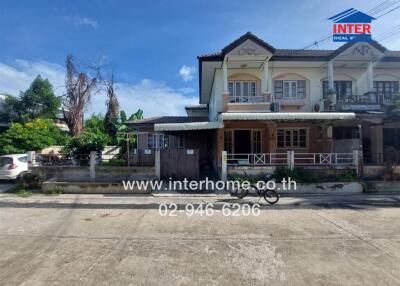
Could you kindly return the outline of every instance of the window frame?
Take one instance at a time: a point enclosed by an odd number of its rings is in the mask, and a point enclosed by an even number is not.
[[[169,147],[169,135],[165,134],[152,133],[148,133],[147,136],[147,149],[158,150],[168,149]],[[162,145],[161,147],[159,146]]]
[[[296,128],[290,127],[284,127],[282,128],[277,128],[276,131],[276,143],[277,149],[308,149],[309,147],[309,127],[300,127]],[[301,136],[302,131],[305,131],[305,138],[304,143],[305,141],[305,146],[300,146],[301,139],[300,139],[302,135]],[[297,147],[294,143],[294,133],[297,132]],[[283,146],[280,146],[279,139],[280,136],[283,136]],[[289,131],[289,143],[288,145],[287,135]],[[279,135],[279,131],[283,131],[283,135]]]
[[[257,96],[257,81],[255,80],[229,80],[228,83],[228,88],[230,99],[230,103],[238,103],[249,102],[249,99]],[[245,95],[245,91],[244,87],[246,83],[247,85],[247,95]],[[237,91],[237,90],[239,87],[239,95]]]
[[[177,137],[177,148],[180,149],[185,149],[186,147],[185,148],[186,144],[186,139],[184,134],[179,134]]]
[[[305,100],[307,96],[307,82],[304,78],[300,80],[274,80],[274,95],[276,100],[286,101],[297,100]],[[288,84],[288,92],[286,97],[285,85]],[[294,86],[295,92],[293,92],[293,84]]]

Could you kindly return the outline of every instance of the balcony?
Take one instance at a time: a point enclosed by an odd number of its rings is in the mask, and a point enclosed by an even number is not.
[[[270,111],[270,105],[272,98],[270,94],[266,94],[246,96],[235,96],[228,94],[224,94],[224,101],[225,111]]]
[[[379,93],[369,92],[361,95],[347,95],[338,97],[337,100],[336,109],[342,111],[357,111],[378,110],[382,110],[382,106],[387,106],[394,105],[398,95],[390,95]],[[329,106],[325,106],[325,110],[329,112]]]

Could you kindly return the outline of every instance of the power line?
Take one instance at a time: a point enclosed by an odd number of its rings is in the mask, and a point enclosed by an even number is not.
[[[388,9],[398,3],[400,3],[400,0],[393,1],[389,0],[387,0],[382,2],[373,8],[368,11],[372,16],[376,16],[375,15],[385,11],[387,9]],[[332,33],[331,33],[318,40],[317,40],[302,49],[307,49],[313,47],[313,46],[317,46],[323,42],[331,38],[332,37]],[[394,8],[377,17],[377,19],[394,11],[400,8],[400,6],[398,6]]]

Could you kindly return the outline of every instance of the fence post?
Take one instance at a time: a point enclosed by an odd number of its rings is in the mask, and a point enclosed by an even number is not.
[[[90,180],[93,181],[94,181],[95,177],[95,169],[97,153],[96,151],[91,151],[90,154]]]
[[[221,180],[223,181],[227,181],[227,151],[222,151],[222,156],[221,173]]]
[[[294,151],[287,151],[287,167],[291,170],[295,169],[294,168]]]
[[[359,150],[353,150],[353,162],[356,169],[357,176],[359,176],[359,164],[360,166],[359,161],[360,157]]]
[[[161,160],[160,155],[160,150],[156,150],[155,153],[155,175],[158,181],[159,180],[161,179],[161,165],[160,158]]]
[[[28,168],[34,167],[33,166],[36,164],[35,159],[35,151],[29,151],[27,152],[27,156]]]

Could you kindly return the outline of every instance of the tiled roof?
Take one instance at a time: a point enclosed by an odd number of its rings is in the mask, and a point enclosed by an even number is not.
[[[272,60],[275,58],[288,57],[286,58],[295,57],[311,57],[320,58],[324,60],[328,60],[336,56],[354,44],[356,42],[351,42],[347,43],[335,50],[325,50],[293,49],[276,49],[267,43],[263,41],[249,32],[248,32],[224,48],[223,48],[221,52],[216,52],[200,55],[198,58],[202,60],[222,60],[223,56],[228,50],[233,48],[247,39],[251,39],[255,40],[270,50],[273,53]],[[385,53],[385,57],[400,57],[400,51],[390,51],[376,41],[374,40],[369,43],[380,51]]]
[[[199,122],[208,121],[208,118],[202,117],[198,117],[178,116],[163,116],[161,117],[155,117],[137,120],[131,121],[128,122],[128,124],[133,126],[150,125],[158,124],[171,123],[182,123]]]

